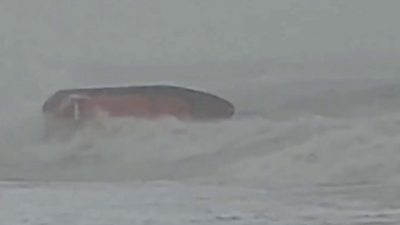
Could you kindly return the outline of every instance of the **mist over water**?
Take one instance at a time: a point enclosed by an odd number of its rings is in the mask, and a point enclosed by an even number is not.
[[[237,184],[251,186],[290,184],[319,184],[330,185],[399,182],[400,158],[398,153],[400,126],[399,34],[397,9],[400,5],[397,1],[363,1],[361,5],[353,1],[220,1],[211,3],[190,1],[122,1],[116,2],[88,0],[78,2],[41,0],[37,1],[1,1],[0,6],[0,41],[0,86],[2,90],[0,116],[0,179],[23,180],[151,180],[155,179]],[[46,98],[60,88],[114,85],[156,84],[181,85],[214,93],[234,103],[238,112],[233,119],[216,123],[186,123],[171,119],[159,121],[124,120],[102,120],[64,140],[44,139],[41,106]]]

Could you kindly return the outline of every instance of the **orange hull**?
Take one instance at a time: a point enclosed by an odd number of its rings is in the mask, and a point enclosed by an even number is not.
[[[211,94],[186,88],[170,86],[158,85],[154,86],[116,87],[76,89],[62,90],[55,93],[45,102],[42,109],[44,114],[59,118],[77,120],[86,120],[95,117],[100,113],[105,114],[110,117],[127,117],[146,118],[173,117],[186,120],[204,120],[223,119],[232,117],[234,113],[234,106],[226,100]]]

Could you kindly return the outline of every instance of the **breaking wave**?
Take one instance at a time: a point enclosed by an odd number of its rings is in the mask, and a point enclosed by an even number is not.
[[[336,96],[329,91],[316,90],[317,94],[310,95],[304,93],[282,98],[271,112],[254,107],[255,114],[245,114],[249,108],[239,108],[237,116],[231,120],[208,123],[188,123],[179,121],[172,118],[154,121],[123,119],[100,119],[65,139],[46,139],[41,132],[40,117],[27,119],[7,132],[9,136],[3,144],[0,159],[0,179],[47,180],[73,180],[116,181],[166,179],[197,182],[207,182],[257,186],[282,184],[305,185],[310,184],[329,185],[399,182],[400,158],[398,153],[400,144],[400,115],[398,111],[400,105],[395,105],[400,94],[391,81],[390,85],[367,85],[351,94],[340,97],[345,90],[339,85],[342,91]],[[342,107],[339,113],[326,107],[324,102],[328,100],[337,107]],[[298,82],[288,82],[280,87],[300,87]],[[373,98],[382,98],[373,105]],[[288,103],[302,101],[300,105]],[[265,87],[257,91],[263,92]]]

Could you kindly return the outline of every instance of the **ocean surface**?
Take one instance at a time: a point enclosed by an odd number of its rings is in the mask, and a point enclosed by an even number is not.
[[[27,225],[60,224],[283,224],[287,225],[308,224],[394,225],[400,223],[400,65],[400,46],[397,10],[400,4],[395,1],[180,1],[120,1],[86,0],[82,1],[50,0],[26,1],[5,0],[0,2],[0,105],[0,223],[5,224]],[[41,107],[46,98],[61,88],[115,85],[172,84],[206,91],[223,97],[235,104],[236,114],[232,119],[217,122],[189,123],[170,118],[154,121],[134,119],[102,119],[64,139],[50,139],[45,136]]]

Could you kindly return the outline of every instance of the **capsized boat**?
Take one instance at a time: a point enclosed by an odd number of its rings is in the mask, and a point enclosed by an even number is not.
[[[198,121],[222,119],[226,119],[231,118],[234,114],[235,109],[232,103],[216,95],[209,93],[184,87],[164,85],[149,85],[145,86],[128,86],[72,89],[59,90],[49,97],[43,105],[42,111],[45,116],[55,119],[59,119],[73,121],[85,121],[95,117],[100,114],[109,117],[115,117],[119,118],[130,117],[146,119],[154,119],[162,117],[174,117],[180,120]]]

